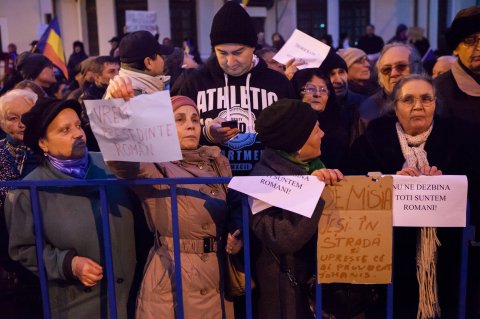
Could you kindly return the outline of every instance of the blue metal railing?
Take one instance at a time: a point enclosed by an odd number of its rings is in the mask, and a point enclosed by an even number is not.
[[[49,301],[48,284],[43,257],[43,228],[38,193],[45,187],[58,187],[87,186],[98,187],[100,192],[102,228],[104,241],[105,263],[108,291],[108,302],[110,313],[110,318],[116,319],[117,315],[113,267],[106,187],[114,185],[169,185],[172,209],[172,227],[174,242],[175,282],[177,307],[176,314],[179,319],[184,319],[182,287],[181,265],[177,196],[177,184],[211,184],[228,183],[230,178],[222,177],[220,178],[173,178],[151,179],[123,180],[114,179],[68,180],[0,181],[0,187],[25,188],[30,188],[32,209],[34,219],[35,235],[37,250],[38,271],[40,279],[43,308],[43,315],[45,319],[51,318],[51,311]],[[242,214],[246,287],[246,318],[252,318],[252,306],[250,252],[249,223],[249,210],[247,197],[242,195]],[[458,310],[458,318],[465,319],[466,311],[468,246],[470,241],[474,239],[473,227],[465,227],[462,234],[461,264],[458,295],[459,299]],[[393,319],[393,283],[387,286],[387,297],[386,318]],[[316,318],[322,318],[322,293],[321,284],[316,284]],[[467,224],[469,219],[469,209],[467,209]]]

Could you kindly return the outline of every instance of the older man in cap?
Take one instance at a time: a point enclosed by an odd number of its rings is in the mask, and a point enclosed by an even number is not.
[[[436,77],[435,84],[440,108],[441,116],[450,117],[462,120],[467,125],[472,125],[476,133],[471,138],[477,138],[480,125],[480,6],[474,6],[459,10],[446,34],[447,43],[457,58],[449,71]],[[477,270],[480,265],[480,255],[479,248],[477,247],[471,251],[471,271],[469,275],[470,282],[468,304],[467,312],[473,312],[466,316],[477,319],[480,315],[480,307],[478,301],[480,297],[479,275]],[[469,190],[471,224],[478,225],[479,221],[480,205],[479,195],[480,189],[480,176],[469,178],[468,192]],[[476,236],[477,244],[479,239],[478,226]]]
[[[234,175],[246,175],[253,168],[253,164],[259,160],[263,145],[257,140],[254,124],[256,119],[264,109],[279,99],[287,97],[293,97],[293,91],[290,83],[284,75],[268,68],[265,62],[253,54],[257,43],[257,35],[252,20],[246,11],[237,3],[229,0],[216,14],[213,20],[210,35],[211,43],[215,53],[202,68],[189,74],[188,77],[179,78],[172,90],[173,95],[185,95],[196,101],[200,112],[204,142],[221,145],[222,150],[230,161]]]
[[[446,36],[449,47],[458,58],[452,66],[451,70],[441,75],[436,79],[435,83],[442,108],[442,115],[457,117],[469,122],[480,125],[480,6],[473,6],[459,11],[453,21],[451,26],[447,32]]]

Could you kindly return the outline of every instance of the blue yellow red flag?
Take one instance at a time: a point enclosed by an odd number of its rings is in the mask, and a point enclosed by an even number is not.
[[[40,52],[45,56],[50,59],[53,64],[61,70],[67,80],[68,80],[68,74],[65,61],[65,56],[64,52],[63,43],[57,18],[54,17],[43,34],[38,42],[37,47]]]

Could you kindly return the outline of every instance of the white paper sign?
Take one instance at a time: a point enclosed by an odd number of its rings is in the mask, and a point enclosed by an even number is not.
[[[317,177],[308,175],[300,175],[298,176],[255,176],[233,177],[228,186],[230,188],[252,197],[273,206],[288,210],[307,217],[311,217],[317,204],[326,183],[320,181]],[[268,208],[259,202],[255,204],[260,206],[256,212]]]
[[[133,98],[126,102],[122,99],[106,100],[84,100],[92,130],[95,135],[101,151],[105,160],[136,162],[164,162],[182,159],[169,92],[165,90],[151,94],[143,94]]]
[[[304,60],[307,63],[298,67],[298,69],[311,68],[315,68],[319,67],[326,57],[330,49],[330,47],[322,42],[308,35],[297,29],[296,29],[281,49],[273,58],[275,60],[285,65],[290,59],[295,58]]]
[[[154,34],[158,32],[157,19],[157,13],[154,11],[127,10],[126,10],[125,12],[126,18],[126,28],[125,32],[132,32],[140,30],[145,30],[150,32]]]
[[[466,209],[468,182],[466,176],[447,175],[437,176],[420,176],[416,177],[393,175],[393,226],[432,227],[466,227]]]

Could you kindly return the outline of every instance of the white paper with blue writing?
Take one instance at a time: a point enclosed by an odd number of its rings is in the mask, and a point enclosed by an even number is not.
[[[298,69],[311,68],[318,68],[325,59],[331,47],[320,41],[297,29],[296,28],[290,37],[280,50],[273,58],[275,60],[284,65],[293,58],[305,60],[306,64],[298,66]]]
[[[228,186],[230,188],[236,190],[253,198],[260,201],[251,200],[250,205],[254,214],[267,208],[273,206],[288,210],[306,217],[311,218],[325,186],[324,182],[320,181],[317,177],[308,175],[302,175],[300,176],[247,176],[233,177]]]
[[[135,97],[126,102],[122,99],[102,100],[84,100],[85,104],[93,133],[94,133],[105,161],[150,162],[166,162],[182,159],[178,138],[169,92],[165,90],[151,94],[143,94]]]
[[[466,227],[466,210],[468,183],[466,176],[451,175],[410,177],[410,176],[393,175],[393,226],[428,227]]]

